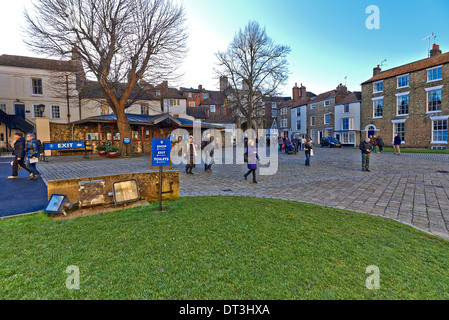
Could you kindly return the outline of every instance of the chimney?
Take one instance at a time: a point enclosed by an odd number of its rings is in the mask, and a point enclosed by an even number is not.
[[[349,94],[346,85],[341,84],[337,87],[336,92],[337,90],[336,95],[338,97],[344,97],[348,95]]]
[[[305,85],[304,87],[302,83],[300,89],[300,98],[306,98],[307,96],[307,91]]]
[[[439,47],[439,45],[435,44],[433,44],[433,47],[431,51],[430,52],[430,57],[432,57],[437,56],[442,54],[442,52]]]
[[[224,76],[221,76],[220,79],[220,91],[223,92],[224,92],[229,85],[228,82],[228,77]]]
[[[298,101],[300,97],[300,89],[297,85],[297,83],[295,83],[295,86],[293,88],[293,94],[292,96],[294,101]]]
[[[373,69],[373,76],[375,76],[381,72],[381,69],[379,65],[377,67]]]
[[[199,89],[200,91],[203,90],[203,86],[201,85],[199,85],[198,87],[198,91]]]

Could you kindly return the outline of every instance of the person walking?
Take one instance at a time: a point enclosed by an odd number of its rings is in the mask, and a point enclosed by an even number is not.
[[[292,139],[292,143],[294,147],[295,153],[299,152],[298,151],[298,147],[299,141],[297,136],[294,136],[293,141]]]
[[[36,163],[38,162],[39,156],[39,147],[35,138],[34,134],[28,134],[26,140],[27,140],[26,147],[26,166],[31,175],[28,179],[31,180],[37,180],[41,175],[39,171],[38,171],[36,167]]]
[[[304,149],[306,158],[305,165],[306,166],[310,166],[310,159],[313,152],[313,147],[312,140],[310,140],[305,144]]]
[[[394,141],[394,154],[402,155],[401,154],[401,152],[400,147],[402,143],[402,140],[400,136],[398,135],[400,134],[395,134]]]
[[[14,158],[12,165],[12,175],[7,178],[10,179],[18,179],[18,172],[19,168],[22,168],[26,170],[31,174],[33,173],[27,168],[25,164],[26,148],[26,141],[22,133],[18,132],[14,133],[15,140],[13,143],[13,147],[14,149],[12,154]]]
[[[186,146],[185,150],[184,157],[187,161],[186,168],[186,173],[189,174],[193,174],[192,169],[196,167],[195,163],[195,159],[197,156],[197,151],[193,141],[194,140],[193,136],[189,136],[189,141]]]
[[[213,163],[214,149],[208,151],[208,150],[205,149],[214,142],[214,140],[209,133],[205,136],[207,137],[202,141],[201,148],[205,155],[205,172],[212,173],[212,172],[211,168]],[[207,148],[210,149],[210,148],[211,147]]]
[[[288,152],[289,148],[291,145],[291,143],[288,137],[287,136],[284,140],[284,148],[286,155]]]
[[[249,170],[244,176],[244,177],[246,181],[248,177],[251,173],[252,174],[253,178],[253,183],[258,183],[256,180],[257,160],[259,160],[259,158],[255,144],[253,140],[250,140],[248,144],[247,150],[248,160],[248,164],[247,166]]]
[[[279,150],[281,153],[284,143],[283,139],[281,136],[279,139]]]
[[[362,171],[371,172],[369,168],[370,164],[370,157],[372,150],[371,138],[366,138],[360,145],[360,149],[362,153]]]
[[[375,134],[372,139],[373,151],[373,153],[377,153],[377,149],[378,143],[377,137]]]
[[[379,152],[382,153],[383,153],[383,149],[384,145],[383,138],[382,140],[381,136],[377,136],[377,143],[379,148]]]

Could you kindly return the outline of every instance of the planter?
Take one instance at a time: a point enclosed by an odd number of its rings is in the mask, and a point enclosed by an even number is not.
[[[109,152],[108,155],[109,158],[117,158],[118,156],[118,152]]]
[[[106,151],[99,151],[98,155],[99,153],[99,156],[103,157],[107,155],[109,153]]]

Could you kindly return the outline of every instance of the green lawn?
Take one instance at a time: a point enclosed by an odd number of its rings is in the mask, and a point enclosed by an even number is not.
[[[55,221],[42,214],[0,220],[0,299],[7,299],[228,299],[235,300],[250,299],[449,299],[449,243],[393,221],[356,213],[279,200],[226,197],[206,197],[202,198],[185,198],[164,204],[168,212],[160,214],[152,212],[158,205],[69,220]],[[65,285],[67,276],[66,268],[72,265],[80,267],[80,290],[68,290]],[[380,268],[380,290],[368,290],[365,285],[368,275],[364,273],[371,264]]]
[[[417,149],[405,148],[401,148],[401,153],[410,153],[429,154],[449,154],[449,150],[442,150],[422,149]],[[391,148],[385,148],[382,150],[386,153],[393,153],[395,149]],[[360,149],[357,147],[346,147],[344,148],[358,150]]]

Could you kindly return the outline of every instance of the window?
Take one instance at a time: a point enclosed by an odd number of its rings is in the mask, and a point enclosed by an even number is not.
[[[405,95],[403,96],[399,96],[397,100],[397,114],[400,115],[408,115],[409,111],[409,95]]]
[[[373,93],[378,93],[383,92],[383,81],[378,81],[380,82],[374,82],[373,85],[374,88]]]
[[[445,120],[439,120],[433,121],[433,142],[436,143],[447,143],[448,129],[448,121],[447,119]]]
[[[160,90],[156,90],[156,96],[161,96],[161,91]]]
[[[330,123],[330,114],[328,113],[324,115],[324,123],[325,125],[329,125]]]
[[[311,125],[311,126],[315,126],[315,116],[312,116],[310,121]]]
[[[105,116],[109,114],[109,106],[106,102],[102,102],[100,105],[100,114],[101,116]]]
[[[311,110],[315,110],[315,104],[311,104],[310,106]]]
[[[349,113],[350,111],[350,106],[349,105],[345,105],[344,108],[344,113]]]
[[[189,107],[195,107],[196,106],[195,101],[189,101]]]
[[[297,108],[297,117],[301,117],[301,108]]]
[[[33,78],[31,79],[32,83],[32,95],[43,95],[42,79],[37,78]]]
[[[383,117],[383,99],[379,99],[374,101],[374,118],[379,118]]]
[[[211,105],[210,108],[210,112],[215,113],[216,111],[215,105]]]
[[[273,118],[277,118],[277,110],[272,110],[272,116]]]
[[[402,76],[397,78],[398,80],[398,89],[400,88],[409,87],[409,75],[404,75],[406,76]]]
[[[44,116],[43,112],[40,112],[40,109],[38,105],[33,105],[34,117],[35,118],[40,118]]]
[[[1,133],[0,136],[0,141],[2,142],[6,141],[4,139],[4,133]]]
[[[353,118],[346,118],[342,119],[342,125],[341,123],[342,129],[343,130],[347,131],[349,130],[353,130]]]
[[[327,100],[324,102],[324,106],[327,107],[331,106],[330,105],[330,101],[328,100]]]
[[[405,122],[400,122],[402,123],[394,123],[394,135],[398,134],[402,141],[405,141]]]
[[[146,104],[141,104],[141,115],[149,115],[149,105],[145,103]]]
[[[0,110],[6,113],[7,113],[7,105],[5,104],[0,104]]]
[[[275,108],[277,108],[277,103],[276,102],[272,102],[272,106],[273,110]]]
[[[61,117],[60,110],[60,106],[54,105],[52,105],[51,108],[51,118],[54,119],[60,119]]]
[[[188,93],[188,98],[192,98],[192,93]]]
[[[288,124],[288,120],[286,119],[282,119],[281,122],[282,124],[282,128],[287,128]]]
[[[316,130],[311,130],[311,139],[313,139],[314,140],[316,136],[315,131]]]
[[[341,143],[344,144],[355,144],[355,133],[351,132],[352,133],[343,133],[341,136]]]
[[[436,67],[438,68],[429,69],[428,72],[428,82],[436,81],[441,80],[442,80],[442,67]]]
[[[296,126],[296,130],[301,130],[301,121],[297,121]]]
[[[434,90],[428,91],[428,112],[436,112],[441,111],[441,107],[442,103],[441,98],[442,98],[441,93],[442,95],[442,90],[440,89],[436,89],[438,90]]]
[[[203,94],[203,99],[207,99],[208,98],[207,94]]]

